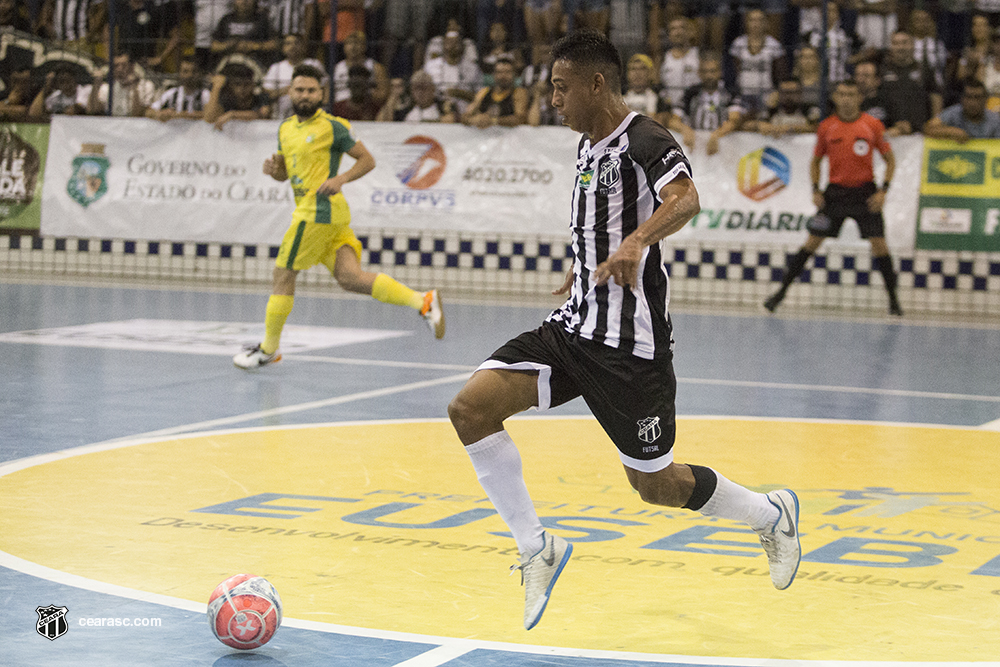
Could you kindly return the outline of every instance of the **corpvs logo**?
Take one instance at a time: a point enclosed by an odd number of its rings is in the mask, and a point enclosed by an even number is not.
[[[372,204],[383,206],[426,209],[450,208],[455,206],[455,192],[448,190],[441,190],[434,187],[441,179],[447,168],[447,157],[441,144],[433,138],[425,135],[416,135],[391,148],[389,161],[395,177],[403,188],[378,188],[372,192]]]
[[[67,183],[67,191],[71,198],[85,208],[100,199],[108,191],[107,174],[111,162],[104,154],[104,144],[83,144],[79,155],[73,159],[72,165],[73,171]]]

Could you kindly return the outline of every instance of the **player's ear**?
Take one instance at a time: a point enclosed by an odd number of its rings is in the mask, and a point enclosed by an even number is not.
[[[598,93],[602,91],[607,84],[607,82],[603,73],[599,71],[595,71],[593,75],[592,82],[592,90],[594,93]]]

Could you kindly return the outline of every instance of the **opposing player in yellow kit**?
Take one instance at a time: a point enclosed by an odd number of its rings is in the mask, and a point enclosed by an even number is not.
[[[266,308],[264,341],[234,356],[233,363],[240,368],[251,369],[281,360],[279,341],[286,320],[293,306],[296,279],[299,272],[321,263],[331,271],[340,286],[351,292],[367,294],[382,302],[410,307],[420,312],[438,340],[445,335],[445,321],[437,289],[420,294],[385,274],[363,271],[360,264],[362,246],[350,228],[350,211],[341,190],[344,184],[359,179],[375,167],[375,159],[364,145],[353,137],[349,122],[320,110],[323,97],[321,85],[322,72],[308,65],[300,65],[294,69],[289,93],[295,113],[280,125],[278,152],[263,162],[263,171],[278,181],[290,180],[296,203],[293,220],[282,241],[273,275],[273,289]],[[341,157],[345,153],[357,161],[349,170],[338,174]]]

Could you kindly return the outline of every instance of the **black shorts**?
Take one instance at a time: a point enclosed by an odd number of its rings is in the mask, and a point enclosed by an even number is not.
[[[672,449],[675,438],[675,404],[676,382],[670,353],[650,360],[571,334],[557,324],[546,322],[538,329],[521,334],[498,349],[479,369],[498,369],[538,372],[538,409],[543,410],[560,405],[581,395],[605,431],[615,444],[624,465],[643,472],[655,472],[668,466],[673,460]]]
[[[855,187],[848,187],[830,184],[824,194],[824,207],[807,225],[808,231],[815,236],[834,238],[838,236],[846,217],[856,220],[862,239],[884,238],[884,220],[881,212],[871,212],[868,208],[866,200],[878,190],[873,182]]]

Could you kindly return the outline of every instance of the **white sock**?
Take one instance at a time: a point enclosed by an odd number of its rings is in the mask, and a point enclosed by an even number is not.
[[[742,521],[748,524],[754,529],[771,528],[780,516],[779,510],[767,499],[765,494],[754,492],[729,480],[713,469],[718,479],[715,491],[699,512],[704,515]]]
[[[510,530],[521,553],[535,554],[544,546],[543,529],[523,479],[521,459],[515,444],[506,431],[502,430],[466,447],[481,485],[500,516]]]

